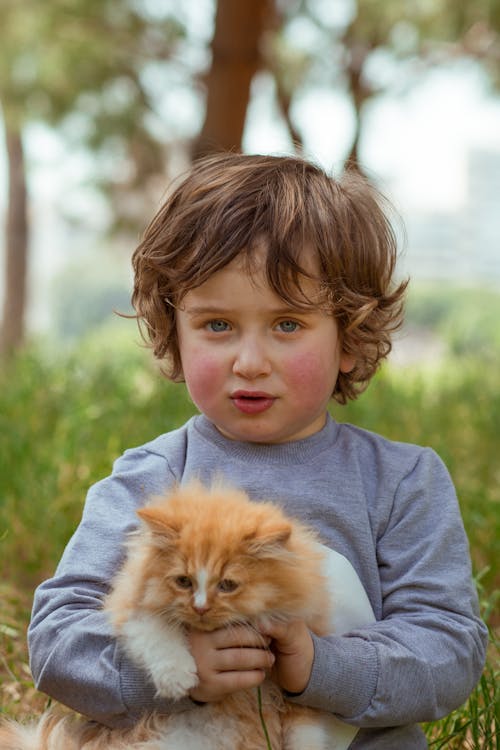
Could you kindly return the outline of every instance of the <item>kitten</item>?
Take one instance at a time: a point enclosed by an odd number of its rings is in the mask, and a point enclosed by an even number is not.
[[[197,683],[196,665],[189,651],[185,627],[209,630],[237,624],[255,628],[267,620],[303,619],[314,633],[324,636],[329,630],[330,617],[328,584],[324,576],[324,548],[319,545],[313,532],[297,521],[289,519],[275,504],[251,502],[244,492],[216,484],[210,490],[192,481],[138,511],[142,526],[128,539],[128,556],[103,604],[115,633],[127,655],[150,674],[159,695],[175,700],[187,695]],[[6,721],[0,729],[0,750],[122,750],[260,750],[267,747],[258,707],[258,691],[254,689],[238,691],[222,700],[171,715],[147,717],[132,729],[109,729],[70,714],[47,712],[35,728],[26,728]],[[277,686],[267,679],[260,688],[263,715],[272,750],[328,750],[347,747],[355,731],[328,715],[286,702]]]

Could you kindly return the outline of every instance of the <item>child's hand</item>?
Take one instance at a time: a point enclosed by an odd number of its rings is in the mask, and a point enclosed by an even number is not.
[[[192,629],[188,633],[191,653],[196,663],[199,680],[198,685],[190,691],[190,696],[194,701],[209,702],[221,700],[224,696],[235,691],[260,685],[265,678],[265,671],[272,667],[275,658],[268,648],[271,639],[243,626],[238,626],[209,632]]]
[[[273,678],[281,688],[290,693],[300,693],[304,691],[309,681],[314,658],[314,646],[310,632],[303,621],[296,620],[284,624],[270,623],[261,629],[262,634],[272,639],[271,649],[276,658],[272,673]]]

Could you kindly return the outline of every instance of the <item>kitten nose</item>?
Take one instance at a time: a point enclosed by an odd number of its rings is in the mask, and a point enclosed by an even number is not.
[[[197,614],[202,615],[209,611],[210,607],[209,608],[208,604],[202,605],[198,605],[194,604],[193,607],[194,610]]]

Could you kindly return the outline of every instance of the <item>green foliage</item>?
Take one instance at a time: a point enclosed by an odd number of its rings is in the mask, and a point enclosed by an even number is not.
[[[63,355],[27,352],[0,371],[0,534],[2,538],[2,572],[8,579],[34,582],[50,573],[79,518],[87,487],[110,472],[112,461],[128,447],[142,443],[182,423],[192,410],[182,386],[174,388],[163,381],[159,374],[145,365],[143,352],[140,348],[117,351],[115,333],[108,333],[100,340],[94,337],[71,353]]]
[[[484,358],[485,364],[494,363],[499,356],[500,348],[500,295],[495,289],[469,287],[459,288],[452,286],[429,284],[414,287],[408,299],[406,316],[408,323],[412,326],[430,330],[442,337],[453,354],[460,357],[469,356]]]
[[[111,106],[116,97],[109,102],[109,89],[114,82],[127,82],[127,96],[121,96],[121,115],[125,114],[133,104],[143,106],[144,95],[139,75],[147,61],[166,59],[183,33],[180,23],[171,17],[150,19],[139,3],[128,0],[54,0],[47,4],[38,0],[3,0],[0,39],[3,52],[0,61],[0,94],[7,113],[20,125],[32,118],[57,123],[70,111],[80,105],[85,113],[84,94],[91,94],[96,97],[103,92],[102,107]]]
[[[0,31],[0,101],[5,125],[13,132],[23,133],[30,123],[42,123],[58,127],[72,149],[95,154],[94,186],[115,202],[115,227],[137,229],[137,218],[133,211],[151,180],[162,173],[165,149],[165,124],[159,111],[157,86],[152,86],[149,80],[153,67],[156,81],[166,78],[172,56],[185,36],[185,28],[171,8],[151,15],[145,4],[131,0],[52,0],[48,3],[37,0],[2,0]],[[124,193],[129,199],[125,206]]]

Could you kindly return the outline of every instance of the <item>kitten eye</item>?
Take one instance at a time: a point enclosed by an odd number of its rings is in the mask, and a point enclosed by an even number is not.
[[[217,586],[218,590],[224,593],[229,593],[235,591],[238,587],[239,584],[235,581],[230,579],[222,579]]]
[[[178,587],[187,590],[192,588],[192,582],[191,580],[188,576],[182,575],[175,577],[175,582]]]

